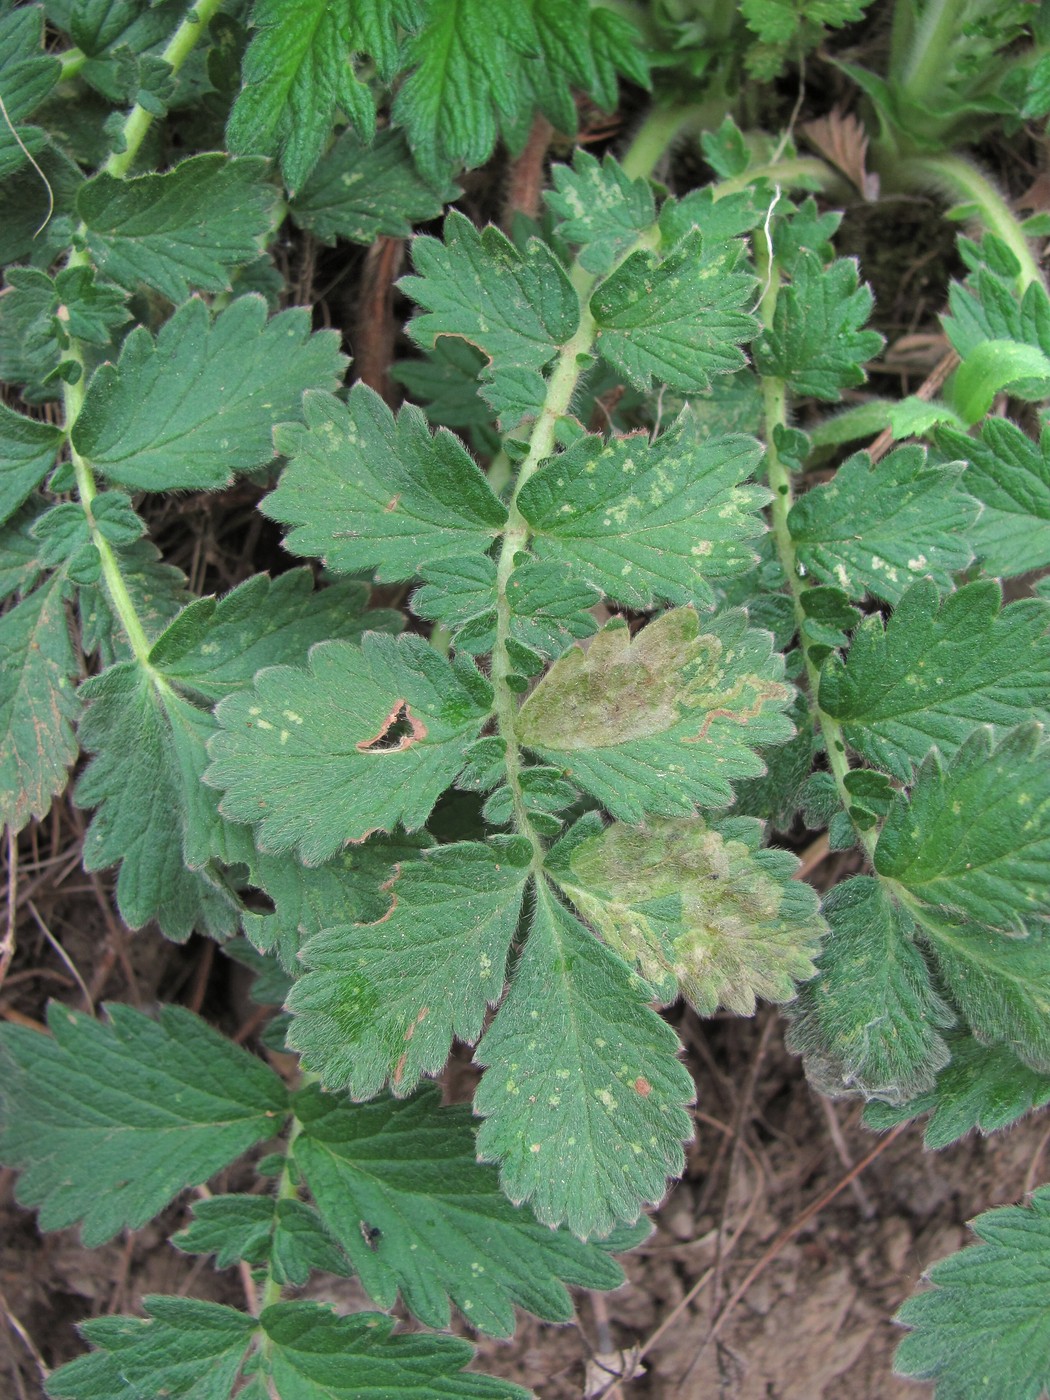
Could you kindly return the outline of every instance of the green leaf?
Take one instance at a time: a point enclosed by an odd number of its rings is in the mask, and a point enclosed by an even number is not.
[[[934,744],[949,759],[978,725],[995,725],[1000,731],[1036,717],[1050,724],[1050,607],[1039,599],[1023,599],[1003,607],[999,586],[990,580],[969,584],[940,602],[935,583],[924,579],[906,592],[886,624],[879,615],[869,617],[855,633],[846,661],[831,656],[824,666],[819,689],[820,707],[842,723],[848,744],[867,760],[906,783]]]
[[[264,514],[292,527],[284,543],[295,554],[319,556],[329,568],[347,572],[372,571],[381,582],[415,578],[427,563],[473,553],[484,554],[505,524],[508,513],[457,438],[443,429],[432,435],[420,410],[407,405],[396,418],[373,390],[357,383],[345,405],[333,397],[312,392],[303,399],[304,426],[281,426],[274,437],[277,447],[289,460],[277,488],[263,503]]]
[[[48,1010],[49,1037],[17,1026],[0,1027],[0,1051],[6,1064],[2,1090],[7,1102],[0,1145],[4,1161],[23,1170],[18,1195],[23,1204],[40,1208],[40,1227],[49,1231],[81,1222],[85,1246],[98,1245],[125,1228],[137,1229],[158,1214],[181,1189],[203,1183],[257,1143],[279,1133],[287,1108],[285,1086],[272,1070],[182,1007],[164,1006],[157,1021],[125,1005],[109,1004],[105,1024],[53,1002]]]
[[[50,808],[52,797],[65,789],[69,770],[79,751],[71,724],[80,709],[72,684],[79,670],[70,639],[64,601],[69,587],[62,573],[57,573],[0,618],[0,821],[17,833],[32,817],[43,818]]]
[[[162,561],[159,550],[149,540],[142,539],[114,551],[117,564],[137,615],[148,640],[153,641],[191,600],[185,575],[179,569]],[[82,585],[78,597],[80,613],[82,648],[88,653],[98,651],[104,664],[132,659],[133,651],[104,586],[86,587]]]
[[[400,1292],[409,1311],[428,1327],[448,1328],[451,1300],[473,1327],[490,1335],[511,1336],[515,1327],[515,1305],[549,1321],[569,1321],[574,1310],[563,1282],[595,1289],[617,1288],[624,1274],[601,1246],[583,1245],[566,1231],[554,1232],[537,1222],[528,1208],[514,1208],[500,1190],[497,1170],[476,1162],[474,1128],[468,1106],[440,1107],[440,1092],[430,1087],[406,1102],[382,1100],[368,1106],[344,1104],[311,1088],[296,1100],[296,1114],[305,1125],[294,1146],[295,1160],[327,1224],[342,1242],[371,1298],[383,1309],[392,1309]]]
[[[954,1015],[932,986],[928,966],[913,940],[914,922],[878,881],[862,875],[837,886],[824,900],[823,911],[831,927],[813,980],[803,988],[790,1014],[789,1048],[804,1056],[808,1075],[824,1093],[854,1090],[898,1104],[930,1088],[950,1057],[942,1031],[953,1023]]]
[[[266,166],[263,160],[212,153],[190,157],[168,172],[121,180],[103,172],[80,187],[76,209],[85,227],[85,244],[98,269],[106,276],[132,292],[144,283],[175,303],[185,300],[193,289],[214,292],[230,291],[230,270],[256,260],[272,227],[276,191],[264,179]]]
[[[877,332],[860,329],[871,314],[873,296],[868,285],[859,286],[859,268],[855,259],[838,259],[826,268],[817,254],[803,250],[794,265],[791,284],[778,292],[773,324],[753,345],[755,365],[761,375],[784,380],[791,393],[839,403],[843,390],[865,383],[864,363],[878,353],[885,341]]]
[[[998,392],[1007,391],[1015,397],[1035,401],[1045,399],[1050,392],[1050,359],[1040,349],[1006,340],[991,340],[974,347],[956,371],[946,392],[965,424],[975,424],[988,413]]]
[[[394,1319],[380,1313],[361,1313],[340,1317],[316,1303],[288,1301],[266,1309],[260,1318],[269,1346],[265,1368],[271,1387],[259,1392],[260,1397],[274,1394],[292,1400],[528,1400],[529,1393],[508,1381],[462,1370],[473,1357],[473,1348],[460,1338],[422,1334],[393,1334]]]
[[[370,632],[360,648],[338,641],[317,645],[310,653],[310,670],[272,667],[257,676],[255,689],[227,697],[215,712],[222,730],[212,742],[207,782],[227,790],[220,809],[231,820],[257,823],[262,850],[297,849],[306,863],[319,865],[349,841],[359,841],[374,830],[391,830],[399,821],[410,831],[424,822],[441,792],[453,782],[491,706],[491,689],[468,663],[452,665],[418,637],[393,638]]]
[[[928,465],[924,448],[909,445],[895,450],[874,467],[866,453],[857,453],[842,463],[832,481],[809,491],[792,506],[788,521],[801,565],[822,582],[839,586],[852,597],[874,596],[896,604],[910,584],[929,575],[944,592],[952,588],[952,573],[966,567],[973,555],[966,534],[979,512],[979,505],[959,488],[962,464]]]
[[[551,1225],[564,1222],[581,1238],[607,1235],[617,1220],[635,1221],[644,1205],[663,1198],[667,1177],[680,1174],[684,1164],[681,1142],[693,1135],[686,1107],[693,1099],[692,1080],[677,1058],[675,1033],[648,1005],[653,991],[561,905],[545,885],[539,885],[531,930],[506,1000],[478,1048],[475,1059],[488,1068],[475,1097],[475,1112],[486,1118],[476,1143],[480,1159],[501,1162],[501,1187],[514,1203],[528,1201],[540,1222]]]
[[[0,18],[0,92],[3,96],[6,119],[0,123],[0,180],[21,169],[27,160],[27,151],[37,155],[46,143],[46,134],[40,128],[24,124],[27,117],[41,104],[58,81],[62,67],[55,56],[42,52],[44,9],[39,5],[30,5],[16,9]]]
[[[0,402],[0,524],[6,522],[38,487],[53,465],[63,440],[62,428],[25,417]]]
[[[255,1266],[268,1266],[278,1284],[304,1285],[314,1270],[346,1276],[352,1273],[351,1266],[315,1208],[297,1200],[251,1195],[222,1195],[194,1202],[191,1224],[174,1236],[171,1242],[187,1253],[215,1255],[215,1268],[224,1269],[244,1260]]]
[[[115,287],[95,281],[95,271],[89,267],[78,266],[61,269],[54,279],[54,310],[63,345],[67,335],[96,346],[109,347],[115,333],[131,319],[124,293]]]
[[[358,640],[365,629],[397,631],[402,625],[401,615],[383,610],[365,612],[368,596],[367,586],[347,580],[315,591],[311,571],[303,568],[291,570],[272,580],[265,574],[256,574],[221,598],[204,597],[185,608],[153,645],[149,660],[165,677],[213,703],[247,684],[262,667],[305,661],[308,650],[316,642],[331,639]]]
[[[951,1059],[939,1075],[932,1090],[909,1103],[896,1107],[876,1102],[869,1105],[864,1122],[879,1131],[933,1110],[924,1135],[924,1145],[931,1150],[950,1146],[975,1128],[987,1135],[1011,1124],[1035,1108],[1042,1108],[1050,1099],[1050,1074],[1036,1071],[1021,1063],[1008,1046],[984,1045],[965,1033],[953,1033],[946,1037]]]
[[[647,815],[692,816],[696,807],[721,807],[732,802],[730,781],[762,772],[754,747],[790,738],[791,724],[780,712],[792,702],[792,688],[782,681],[783,659],[772,651],[770,634],[748,630],[745,614],[735,611],[702,621],[690,607],[665,613],[632,637],[624,623],[614,620],[596,636],[586,653],[574,647],[543,678],[520,710],[518,732],[521,742],[561,768],[566,777],[598,799],[619,820],[634,824]]]
[[[528,5],[494,7],[486,0],[429,0],[425,26],[407,42],[403,61],[407,74],[393,102],[393,121],[404,129],[418,167],[428,179],[444,179],[456,166],[481,166],[495,147],[499,121],[516,117],[522,105],[521,56],[538,52],[538,39]]]
[[[234,473],[262,466],[274,459],[273,425],[300,416],[302,392],[310,388],[335,389],[344,364],[335,332],[310,333],[309,313],[292,309],[266,320],[266,302],[259,296],[240,297],[212,320],[204,303],[194,298],[179,308],[155,338],[140,326],[126,338],[118,363],[102,365],[92,379],[72,434],[74,447],[105,477],[132,490],[217,489],[231,482]]]
[[[651,608],[657,600],[713,606],[716,597],[708,581],[745,571],[756,559],[744,542],[764,532],[758,511],[769,498],[766,489],[747,482],[762,457],[761,445],[747,437],[703,439],[694,416],[687,410],[653,445],[643,434],[611,439],[587,436],[542,466],[519,493],[518,507],[534,533],[534,547],[539,557],[569,565],[575,575],[616,602],[638,609]]]
[[[555,217],[557,235],[580,249],[579,261],[586,270],[603,275],[655,220],[655,205],[649,182],[641,178],[631,179],[612,156],[606,155],[601,163],[582,148],[575,151],[572,167],[556,163],[551,170],[554,188],[546,193],[546,203]]]
[[[231,151],[279,156],[286,187],[293,193],[301,188],[325,149],[340,108],[348,116],[362,138],[368,140],[376,127],[373,95],[354,73],[353,50],[362,45],[361,27],[351,6],[310,0],[257,0],[251,18],[254,34],[242,63],[242,88],[233,105],[226,131]],[[393,44],[397,6],[386,6],[387,41]],[[367,7],[374,20],[383,12],[375,7]]]
[[[1050,1314],[1045,1306],[1050,1283],[1050,1186],[1034,1191],[1027,1207],[1009,1206],[986,1212],[970,1224],[981,1243],[939,1261],[927,1274],[933,1288],[906,1300],[896,1320],[914,1330],[899,1345],[893,1369],[900,1374],[936,1381],[939,1400],[1040,1400],[1050,1386]]]
[[[96,1350],[59,1368],[48,1377],[47,1394],[55,1400],[137,1400],[146,1396],[164,1396],[166,1400],[229,1400],[239,1375],[242,1361],[258,1326],[258,1319],[223,1305],[184,1298],[149,1295],[142,1299],[147,1318],[112,1316],[93,1318],[82,1324],[81,1331]]]
[[[98,807],[84,839],[84,868],[91,872],[121,863],[116,889],[117,903],[124,921],[134,929],[155,918],[167,936],[182,941],[197,927],[228,935],[236,928],[237,918],[230,899],[184,863],[184,841],[197,839],[190,827],[199,784],[196,773],[184,774],[181,760],[187,726],[192,734],[195,722],[207,722],[207,717],[164,685],[155,685],[151,675],[136,661],[116,664],[83,685],[79,695],[90,703],[79,728],[82,746],[95,756],[75,787],[74,798],[80,807]]]
[[[1044,429],[1037,445],[1017,426],[1005,418],[989,417],[980,427],[978,438],[943,427],[936,432],[937,445],[951,455],[967,460],[965,483],[967,491],[983,504],[983,510],[968,532],[970,540],[986,572],[1005,579],[1050,565],[1050,427]]]
[[[288,1043],[303,1053],[304,1063],[333,1088],[347,1087],[357,1100],[375,1096],[389,1079],[393,1092],[401,1098],[415,1090],[422,1075],[438,1073],[447,1060],[453,1036],[472,1045],[480,1034],[486,1010],[503,996],[508,951],[515,932],[532,851],[522,837],[496,837],[490,845],[466,842],[433,848],[398,870],[388,885],[390,905],[374,923],[332,927],[306,942],[299,957],[311,971],[299,978],[286,1004],[293,1014]]]
[[[365,145],[351,130],[344,131],[321,159],[289,208],[296,223],[327,244],[341,238],[368,245],[381,235],[398,238],[408,237],[414,224],[440,217],[446,204],[458,196],[459,190],[451,181],[427,182],[416,170],[402,133],[389,129],[379,133],[371,145]]]
[[[33,403],[61,397],[61,383],[52,376],[59,363],[61,353],[56,336],[54,320],[54,285],[49,277],[33,268],[10,267],[5,270],[4,278],[6,285],[0,298],[0,380],[6,383],[26,386],[23,396],[26,402]]]
[[[641,827],[604,826],[596,813],[583,818],[549,855],[546,868],[580,912],[624,960],[636,966],[664,1003],[682,994],[700,1015],[711,1016],[721,1005],[744,1016],[754,1014],[757,996],[781,1003],[795,997],[797,981],[807,980],[815,971],[812,960],[825,927],[818,911],[818,896],[808,885],[792,878],[798,862],[786,851],[761,848],[762,824],[746,818],[710,825],[702,820],[652,821]]]
[[[416,237],[411,246],[416,275],[401,279],[399,286],[425,310],[408,324],[408,334],[419,346],[432,347],[439,336],[457,336],[481,350],[491,364],[486,376],[499,383],[505,371],[540,370],[579,328],[580,303],[565,271],[547,245],[533,237],[521,252],[494,226],[478,231],[464,216],[453,209],[445,220],[443,242],[431,237]]]
[[[1041,933],[1050,917],[1050,767],[1039,724],[1017,727],[995,748],[988,729],[976,730],[946,767],[935,751],[922,766],[909,798],[899,794],[888,816],[876,849],[875,866],[879,873],[897,881],[919,902],[991,931],[1018,936]]]
[[[597,350],[636,387],[647,390],[654,380],[686,392],[706,391],[713,377],[741,370],[746,362],[740,344],[753,338],[757,323],[745,307],[754,294],[754,279],[740,268],[744,259],[744,245],[740,242],[706,244],[698,230],[686,236],[663,256],[642,249],[633,253],[595,289],[589,307],[598,327]]]

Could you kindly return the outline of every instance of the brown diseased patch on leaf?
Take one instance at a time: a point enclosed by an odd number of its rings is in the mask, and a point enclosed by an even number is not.
[[[403,699],[398,699],[384,721],[377,734],[368,739],[359,741],[355,746],[358,752],[381,753],[402,751],[426,737],[428,731],[425,725],[411,713],[408,703]]]

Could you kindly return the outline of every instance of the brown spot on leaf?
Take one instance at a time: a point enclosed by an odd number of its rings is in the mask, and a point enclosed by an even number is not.
[[[648,1097],[652,1091],[652,1087],[648,1080],[640,1076],[634,1082],[634,1089],[641,1097]]]

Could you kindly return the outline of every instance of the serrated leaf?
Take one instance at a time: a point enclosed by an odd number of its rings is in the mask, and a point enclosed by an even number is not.
[[[527,1201],[540,1221],[552,1225],[564,1222],[581,1238],[607,1235],[617,1220],[635,1221],[644,1205],[662,1198],[667,1178],[683,1171],[682,1141],[693,1133],[686,1107],[693,1099],[692,1081],[676,1057],[676,1036],[650,1007],[651,989],[563,907],[545,885],[539,886],[530,934],[505,1002],[477,1050],[476,1061],[488,1068],[475,1097],[475,1112],[487,1118],[478,1135],[478,1157],[500,1163],[502,1190],[515,1202]]]
[[[393,1334],[395,1320],[381,1313],[359,1313],[341,1317],[313,1302],[287,1302],[265,1309],[260,1320],[269,1345],[265,1369],[271,1385],[259,1397],[274,1394],[296,1400],[528,1400],[529,1393],[509,1382],[461,1369],[472,1359],[473,1349],[460,1338],[422,1334]]]
[[[186,300],[192,290],[219,292],[230,290],[230,270],[256,260],[271,229],[276,194],[265,178],[266,164],[261,159],[230,157],[217,152],[192,156],[168,172],[120,180],[103,172],[81,186],[77,195],[77,211],[84,225],[86,246],[99,271],[132,292],[144,284],[176,303]]]
[[[234,103],[226,130],[231,151],[278,156],[288,191],[299,191],[326,148],[339,108],[350,118],[361,137],[368,140],[375,128],[375,105],[371,94],[354,73],[353,51],[362,41],[353,8],[318,0],[257,0],[251,18],[255,32],[242,62],[242,88]],[[387,5],[389,39],[392,43],[396,9]],[[373,19],[383,13],[370,6]]]
[[[794,264],[791,285],[778,291],[772,327],[763,332],[752,348],[756,367],[761,375],[783,380],[792,393],[839,403],[843,390],[865,383],[864,363],[878,353],[884,343],[881,334],[860,329],[871,313],[873,297],[868,285],[859,286],[859,267],[854,259],[838,259],[826,268],[818,255],[804,250]]]
[[[1007,578],[1050,565],[1050,429],[1045,427],[1037,444],[1008,419],[992,416],[980,425],[979,437],[972,437],[944,426],[937,430],[936,441],[946,452],[968,461],[964,480],[967,491],[982,503],[983,508],[968,535],[984,569],[995,577]]]
[[[817,976],[803,988],[790,1013],[789,1048],[805,1058],[808,1075],[824,1093],[855,1090],[899,1104],[931,1087],[950,1056],[942,1031],[955,1021],[951,1010],[934,989],[926,962],[913,940],[913,921],[878,881],[861,875],[838,886],[824,899],[823,910],[831,929],[819,959]]]
[[[326,1221],[350,1255],[366,1290],[378,1305],[389,1310],[401,1292],[406,1307],[428,1327],[448,1328],[451,1301],[475,1329],[496,1336],[513,1334],[515,1305],[549,1321],[568,1321],[574,1308],[562,1282],[603,1290],[619,1286],[623,1272],[601,1247],[583,1245],[565,1231],[553,1232],[536,1221],[529,1209],[513,1207],[500,1190],[497,1170],[476,1162],[474,1129],[467,1106],[440,1107],[440,1094],[430,1087],[409,1100],[349,1106],[311,1088],[297,1100],[296,1113],[305,1126],[295,1142],[295,1160]]]
[[[379,133],[371,145],[365,145],[353,131],[344,131],[324,154],[289,208],[296,223],[329,245],[340,238],[369,245],[380,235],[399,238],[408,237],[414,224],[440,217],[446,204],[458,196],[459,188],[449,181],[428,182],[415,170],[407,143],[400,132],[390,129]]]
[[[63,575],[58,572],[0,618],[0,820],[16,833],[33,817],[42,818],[50,809],[52,797],[65,789],[69,770],[79,751],[71,724],[80,709],[72,683],[79,670],[70,639],[64,601],[69,588]]]
[[[152,676],[137,661],[118,663],[81,686],[81,697],[90,702],[79,729],[82,746],[95,755],[74,789],[77,805],[97,808],[84,839],[84,867],[90,872],[121,863],[115,892],[122,917],[134,929],[155,918],[168,937],[182,941],[197,927],[228,936],[238,925],[231,899],[184,862],[184,842],[194,843],[198,834],[189,828],[196,808],[197,775],[184,773],[181,758],[187,727],[193,736],[195,722],[207,722],[207,717],[164,685],[155,684]]]
[[[944,592],[952,588],[952,572],[965,568],[973,556],[967,534],[980,509],[978,503],[960,489],[962,464],[932,465],[921,446],[899,447],[873,468],[866,453],[857,453],[842,463],[832,481],[809,491],[793,504],[788,521],[801,565],[824,583],[839,586],[853,598],[863,597],[866,592],[896,605],[909,585],[928,575]]]
[[[995,748],[988,729],[977,730],[945,766],[935,751],[923,765],[909,797],[899,795],[886,820],[874,855],[877,872],[895,880],[925,906],[998,933],[1021,936],[1042,933],[1050,916],[1050,765],[1040,726],[1033,724],[1014,729]]]
[[[1050,1318],[1045,1303],[1050,1284],[1050,1186],[1034,1191],[1027,1207],[1009,1206],[986,1212],[970,1223],[981,1244],[966,1248],[932,1266],[927,1279],[936,1287],[907,1299],[895,1320],[914,1330],[898,1346],[894,1364],[896,1373],[936,1381],[938,1400],[1040,1400],[1050,1386]]]
[[[432,347],[439,336],[459,336],[481,350],[491,364],[485,376],[498,382],[503,371],[540,370],[577,331],[580,315],[579,299],[565,271],[547,245],[534,238],[520,251],[494,226],[478,231],[464,216],[453,209],[445,220],[443,242],[431,237],[416,237],[411,248],[416,275],[401,279],[399,286],[425,310],[408,323],[408,334],[419,346]]]
[[[546,203],[557,220],[556,231],[563,240],[580,248],[579,261],[586,270],[603,275],[655,220],[655,204],[648,180],[630,178],[612,156],[606,155],[601,163],[582,148],[575,151],[572,167],[555,163],[551,172],[554,188],[546,193]]]
[[[772,652],[770,634],[748,630],[745,614],[733,611],[702,621],[691,607],[667,611],[632,638],[623,622],[612,622],[595,637],[586,653],[574,647],[551,668],[519,711],[519,740],[559,767],[570,781],[593,795],[619,820],[634,824],[649,816],[692,816],[696,807],[720,807],[731,803],[730,781],[762,772],[754,747],[789,739],[792,725],[780,712],[792,702],[792,688],[782,681],[783,659]]]
[[[50,1231],[81,1221],[85,1246],[99,1245],[126,1227],[142,1227],[185,1187],[202,1183],[255,1144],[279,1133],[287,1107],[284,1085],[272,1070],[182,1007],[164,1006],[157,1021],[123,1004],[108,1005],[106,1024],[53,1002],[47,1012],[51,1037],[16,1026],[0,1027],[0,1050],[6,1063],[2,1089],[7,1103],[2,1132],[3,1160],[22,1169],[18,1194],[23,1204],[39,1207],[41,1227]]]
[[[62,428],[18,414],[4,404],[0,404],[0,525],[8,520],[37,488],[53,465],[63,438]]]
[[[743,259],[743,243],[713,243],[709,248],[698,231],[690,233],[663,256],[642,249],[633,253],[594,290],[589,307],[599,329],[595,344],[599,352],[637,388],[648,389],[654,380],[689,393],[707,390],[713,377],[741,370],[747,362],[739,345],[753,338],[757,324],[746,307],[754,292],[754,278],[739,269]]]
[[[1039,599],[1023,599],[1001,608],[1001,591],[993,581],[969,584],[940,602],[935,584],[927,579],[910,587],[885,625],[878,615],[866,619],[854,635],[846,660],[829,657],[820,679],[820,707],[841,722],[848,743],[868,761],[906,782],[934,744],[949,759],[978,725],[994,725],[1000,732],[1034,717],[1050,724],[1050,607]]]
[[[192,1299],[146,1295],[142,1302],[148,1317],[109,1316],[90,1319],[81,1325],[82,1333],[97,1350],[64,1365],[47,1377],[47,1394],[55,1400],[138,1400],[145,1396],[164,1396],[166,1400],[229,1400],[244,1357],[257,1328],[257,1319],[227,1306]]]
[[[329,639],[358,640],[366,629],[398,631],[402,623],[399,615],[385,610],[365,611],[368,599],[367,585],[346,580],[316,591],[309,569],[293,569],[271,580],[267,574],[256,574],[221,598],[202,597],[183,610],[152,646],[149,660],[166,678],[214,703],[243,686],[263,667],[304,660],[311,645]]]
[[[321,864],[348,843],[400,823],[410,830],[424,823],[438,797],[453,781],[491,705],[491,689],[483,678],[465,663],[454,667],[419,637],[394,638],[370,632],[359,649],[341,641],[320,644],[310,652],[310,670],[272,667],[259,674],[254,689],[225,698],[215,713],[222,730],[211,743],[212,765],[205,780],[227,790],[220,810],[233,820],[257,823],[261,849],[278,851],[296,848],[307,864]]]
[[[477,167],[487,159],[495,145],[499,118],[515,117],[522,103],[521,55],[537,52],[538,40],[528,5],[494,8],[484,0],[430,0],[423,28],[406,43],[404,65],[408,71],[393,104],[393,121],[404,129],[418,167],[429,178],[444,178],[458,166]]]
[[[615,601],[637,609],[651,608],[657,600],[711,606],[716,598],[708,581],[747,570],[756,558],[745,542],[762,533],[765,525],[756,513],[769,498],[766,489],[747,482],[761,458],[761,447],[753,439],[736,436],[703,441],[694,418],[687,410],[654,444],[641,434],[606,441],[589,435],[543,465],[520,491],[516,504],[534,533],[534,548],[541,558],[568,564],[575,575]]]
[[[5,286],[0,297],[0,378],[3,382],[25,386],[23,396],[26,402],[34,403],[61,397],[61,386],[52,375],[60,360],[60,349],[56,340],[53,317],[53,282],[37,269],[13,267],[5,270]]]
[[[711,1016],[721,1005],[739,1014],[753,1015],[757,996],[780,1003],[796,996],[796,982],[808,979],[815,971],[812,961],[825,928],[816,893],[803,882],[791,879],[798,862],[786,851],[760,848],[762,825],[746,818],[711,825],[699,818],[674,822],[654,820],[641,827],[605,826],[595,813],[583,819],[550,854],[546,867],[569,898],[620,956],[636,967],[664,1003],[683,995],[700,1015]]]
[[[869,1105],[865,1115],[865,1124],[881,1131],[932,1110],[923,1139],[926,1148],[934,1150],[953,1144],[975,1128],[985,1135],[1009,1126],[1034,1108],[1042,1108],[1050,1099],[1050,1074],[1024,1066],[1006,1045],[983,1045],[969,1035],[957,1033],[946,1036],[951,1059],[938,1076],[932,1091],[898,1107],[876,1102]]]
[[[532,850],[522,837],[502,837],[488,845],[467,842],[432,848],[396,872],[388,886],[390,905],[376,922],[330,928],[305,943],[299,958],[311,970],[299,978],[286,1004],[293,1015],[288,1041],[331,1088],[347,1087],[356,1099],[374,1097],[388,1080],[394,1093],[401,1098],[415,1090],[422,1075],[438,1073],[447,1060],[453,1037],[472,1044],[478,1039],[487,1008],[498,1001],[503,991],[508,951],[515,932]]]
[[[298,1200],[249,1195],[222,1195],[194,1202],[192,1222],[171,1239],[173,1244],[186,1253],[215,1255],[215,1267],[223,1270],[243,1260],[255,1266],[268,1266],[279,1284],[304,1285],[314,1270],[346,1276],[352,1272],[349,1262],[316,1209]]]
[[[40,128],[23,124],[25,120],[46,98],[61,76],[61,65],[56,56],[42,52],[44,9],[39,5],[30,5],[16,9],[0,18],[0,91],[3,95],[6,118],[0,125],[0,178],[5,178],[20,169],[27,161],[29,153],[39,153],[46,142],[46,134]]]
[[[302,393],[309,388],[335,389],[344,364],[335,332],[310,333],[309,313],[296,308],[267,319],[265,300],[252,294],[236,300],[212,320],[205,303],[195,298],[180,306],[154,339],[142,326],[127,336],[118,363],[102,365],[92,379],[73,431],[73,445],[103,476],[131,490],[217,489],[231,482],[234,473],[262,466],[274,459],[271,431],[276,423],[300,417]]]
[[[0,600],[5,600],[11,596],[28,593],[40,576],[41,571],[37,543],[30,531],[38,518],[35,507],[39,502],[35,500],[27,504],[0,528]]]
[[[406,405],[396,418],[373,390],[357,383],[346,406],[330,395],[308,394],[302,403],[306,426],[282,425],[275,435],[276,446],[289,460],[277,488],[263,503],[264,514],[292,527],[284,542],[293,553],[321,557],[329,568],[348,572],[372,570],[380,581],[402,581],[416,576],[428,562],[475,553],[483,555],[504,526],[508,514],[471,457],[454,436],[443,429],[432,435],[420,410]]]

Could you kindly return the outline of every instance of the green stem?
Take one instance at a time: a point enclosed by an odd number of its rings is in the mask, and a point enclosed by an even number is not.
[[[941,90],[945,71],[945,56],[952,39],[958,35],[961,6],[958,0],[929,0],[895,84],[906,99],[936,109],[936,97]]]
[[[1018,293],[1022,293],[1032,283],[1042,283],[1042,276],[1019,222],[989,178],[963,158],[953,155],[915,156],[895,162],[892,177],[894,183],[904,188],[937,189],[951,198],[975,206],[985,228],[1008,246],[1021,265],[1017,280]]]
[[[302,1131],[303,1126],[300,1120],[293,1115],[291,1119],[291,1125],[285,1147],[285,1155],[284,1162],[275,1193],[275,1202],[298,1199],[299,1192],[294,1177],[292,1162],[292,1151],[295,1141]],[[267,1308],[279,1302],[282,1294],[282,1286],[273,1276],[272,1265],[268,1265],[260,1296],[259,1308],[261,1313]],[[314,1081],[317,1077],[303,1074],[303,1083]]]
[[[219,8],[223,0],[198,0],[176,30],[160,57],[172,67],[173,74],[177,73]],[[135,104],[126,117],[122,133],[122,151],[112,153],[102,169],[105,173],[118,178],[124,177],[131,165],[154,118],[152,114],[139,104]]]
[[[746,188],[758,179],[765,178],[785,188],[808,187],[812,182],[825,190],[843,183],[842,178],[827,162],[815,157],[799,157],[773,162],[750,168],[741,175],[718,183],[712,186],[713,199],[717,200]]]
[[[54,55],[61,61],[61,69],[59,77],[59,83],[69,81],[78,75],[88,60],[88,56],[78,48],[73,48]]]
[[[793,497],[790,472],[779,456],[774,439],[776,426],[787,426],[787,394],[784,380],[764,376],[761,380],[767,446],[766,461],[769,487],[773,495],[771,506],[771,528],[778,559],[787,579],[800,633],[806,617],[802,602],[803,594],[810,586],[800,574],[794,543],[788,523]],[[845,784],[850,768],[842,727],[818,705],[820,673],[803,642],[803,652],[811,713],[821,729],[827,752],[828,763],[845,811],[850,812],[851,797]],[[766,288],[759,308],[762,321],[767,327],[772,326],[779,286],[779,275],[768,233],[756,237],[756,260]],[[869,858],[873,861],[876,833],[855,827],[857,835]]]

